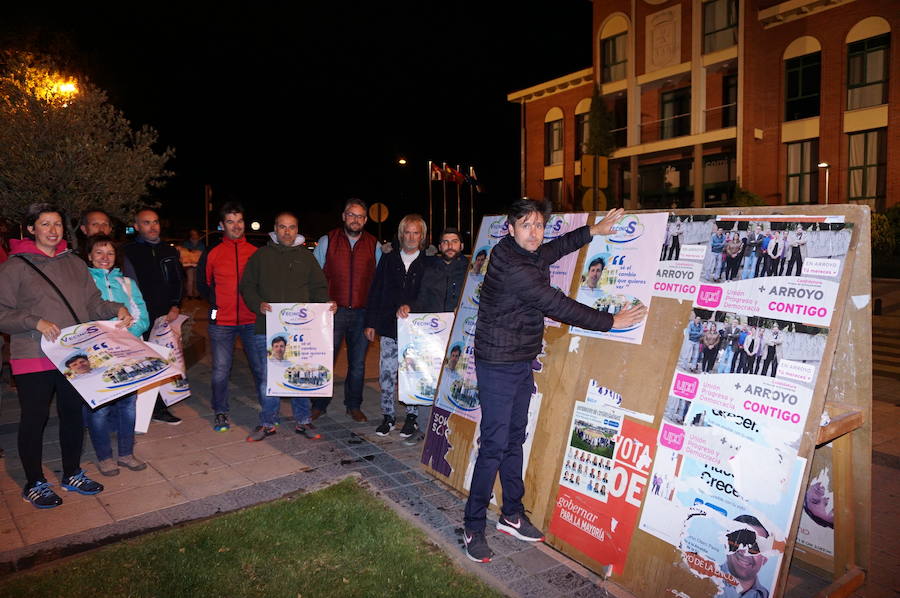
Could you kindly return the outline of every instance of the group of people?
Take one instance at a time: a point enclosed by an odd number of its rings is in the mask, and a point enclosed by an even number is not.
[[[784,335],[777,322],[769,328],[739,324],[735,318],[727,318],[721,325],[714,320],[703,321],[700,316],[695,316],[687,328],[687,342],[689,349],[684,351],[682,367],[689,371],[708,373],[743,373],[776,376],[778,365],[781,358]]]
[[[735,230],[726,232],[721,228],[717,228],[710,238],[709,249],[711,256],[707,263],[706,279],[717,282],[737,280],[769,276],[801,276],[809,234],[799,222],[792,230],[769,230],[764,233],[760,225],[752,225],[751,229],[745,232]],[[679,222],[676,226],[684,226]]]
[[[135,393],[93,409],[88,408],[72,385],[41,350],[41,337],[54,342],[65,327],[92,320],[114,319],[135,336],[148,335],[151,323],[162,315],[173,320],[179,313],[182,277],[175,250],[160,241],[158,215],[151,209],[139,211],[134,219],[139,238],[121,247],[111,238],[112,227],[110,217],[100,209],[83,213],[79,227],[86,240],[82,256],[71,251],[64,237],[64,212],[51,204],[39,203],[29,206],[24,223],[25,239],[11,239],[9,257],[0,267],[0,330],[11,335],[11,369],[16,381],[21,409],[17,443],[26,479],[22,497],[38,508],[53,508],[63,503],[46,479],[41,466],[44,428],[48,419],[51,400],[56,396],[63,469],[60,484],[64,490],[93,495],[103,490],[103,485],[88,477],[80,465],[85,425],[97,455],[99,473],[106,476],[117,475],[121,466],[138,472],[147,465],[134,455]],[[160,401],[154,411],[154,419],[168,423],[180,423]],[[110,434],[116,432],[117,456],[114,460]],[[84,355],[78,365],[89,368],[90,362]]]

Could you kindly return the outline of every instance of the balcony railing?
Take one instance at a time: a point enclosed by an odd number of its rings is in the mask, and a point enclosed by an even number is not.
[[[705,130],[709,131],[736,126],[737,116],[737,103],[730,103],[715,107],[705,109]]]
[[[639,124],[641,128],[640,143],[646,143],[688,135],[691,133],[690,120],[690,112],[666,118],[650,121],[643,121]]]

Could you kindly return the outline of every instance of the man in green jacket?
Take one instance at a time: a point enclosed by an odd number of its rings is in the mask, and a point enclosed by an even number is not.
[[[271,241],[251,256],[246,265],[239,287],[245,303],[256,315],[254,343],[249,352],[257,367],[257,371],[265,372],[267,367],[266,313],[272,310],[270,303],[320,303],[329,302],[327,282],[323,272],[312,254],[304,245],[304,237],[298,234],[298,219],[292,212],[282,212],[275,217],[275,230],[270,233]],[[265,375],[257,389],[261,408],[259,425],[247,438],[247,442],[260,441],[276,432],[280,402],[280,397],[267,395],[267,381]],[[296,427],[295,432],[311,438],[319,438],[310,419],[310,400],[304,397],[293,397],[292,409]]]

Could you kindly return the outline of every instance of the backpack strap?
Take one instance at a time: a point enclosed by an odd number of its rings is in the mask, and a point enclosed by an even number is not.
[[[56,292],[62,300],[70,312],[75,322],[78,323],[82,322],[63,293],[60,290],[56,284],[41,270],[21,254],[18,254],[13,257],[17,257],[21,259],[47,282]]]

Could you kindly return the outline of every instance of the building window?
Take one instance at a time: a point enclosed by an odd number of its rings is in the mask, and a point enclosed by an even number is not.
[[[889,62],[889,33],[848,44],[848,84],[847,109],[849,110],[887,103]]]
[[[690,134],[690,105],[691,101],[690,88],[683,88],[661,94],[661,138],[664,139],[686,135]]]
[[[738,19],[737,0],[711,0],[703,4],[704,53],[709,53],[736,45],[737,41],[737,25]]]
[[[786,198],[788,204],[801,204],[817,203],[818,159],[818,140],[808,140],[800,142],[787,144],[787,186]]]
[[[575,133],[576,131],[575,160],[580,160],[582,156],[587,150],[586,146],[589,139],[589,113],[576,114]]]
[[[563,120],[555,120],[545,124],[545,166],[563,163]]]
[[[848,196],[851,201],[865,201],[877,209],[881,209],[885,193],[886,169],[886,140],[885,129],[878,129],[849,135],[849,162],[848,166],[849,188]]]
[[[785,63],[786,74],[785,121],[790,121],[818,116],[820,112],[821,51],[789,59]]]
[[[736,126],[737,122],[737,74],[728,74],[723,77],[723,95],[722,118],[722,128]]]
[[[550,202],[553,208],[557,208],[561,207],[562,197],[562,179],[544,180],[544,191],[545,199]]]
[[[607,38],[601,40],[602,82],[610,82],[620,80],[626,78],[627,64],[626,45],[627,33],[623,33]]]

